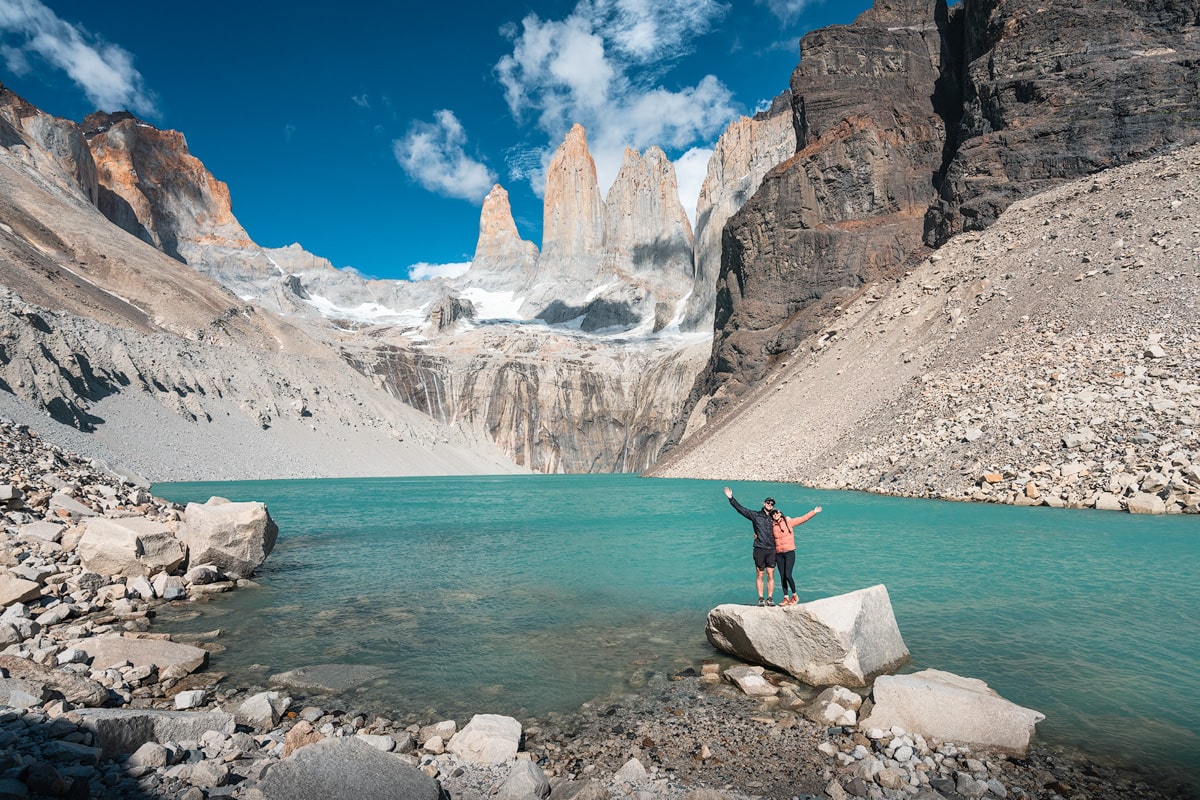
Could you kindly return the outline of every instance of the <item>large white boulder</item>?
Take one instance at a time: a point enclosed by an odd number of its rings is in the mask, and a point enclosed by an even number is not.
[[[84,651],[92,661],[92,670],[101,670],[129,663],[136,667],[156,666],[160,672],[175,666],[190,674],[207,664],[208,654],[206,650],[191,645],[156,639],[127,638],[119,635],[109,634],[80,640],[73,645]]]
[[[86,569],[102,575],[147,576],[163,572],[170,572],[182,563],[186,555],[183,545],[167,525],[143,517],[113,518],[96,517],[84,521],[85,530],[76,549]]]
[[[445,749],[470,762],[484,764],[501,764],[515,757],[520,743],[522,727],[519,721],[511,717],[493,714],[476,714],[462,730],[452,736]]]
[[[1018,754],[1025,754],[1036,724],[1046,717],[1041,713],[1015,704],[1003,698],[982,681],[932,669],[912,674],[879,676],[875,681],[872,694],[874,705],[869,715],[859,724],[862,729],[899,727],[909,732],[969,746]]]
[[[872,676],[894,669],[908,659],[909,653],[900,634],[885,585],[878,585],[861,590],[788,607],[762,607],[728,604],[719,606],[709,612],[705,635],[715,647],[750,662],[763,664],[788,673],[809,685],[820,686],[840,685],[854,687],[866,686]]]
[[[190,564],[213,564],[224,572],[248,578],[264,561],[275,545],[279,529],[270,517],[265,505],[259,502],[231,502],[222,498],[214,497],[204,504],[189,503],[186,507],[178,535],[188,548]]]

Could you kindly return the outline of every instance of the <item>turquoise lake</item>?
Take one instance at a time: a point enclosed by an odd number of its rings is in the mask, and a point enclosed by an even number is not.
[[[458,477],[163,484],[154,493],[177,502],[204,501],[213,496],[265,502],[280,528],[279,542],[251,588],[161,613],[158,628],[175,632],[221,630],[226,651],[215,656],[211,667],[260,685],[270,674],[313,664],[348,663],[381,667],[381,677],[346,699],[358,708],[429,720],[486,712],[526,718],[576,710],[586,700],[639,686],[650,673],[676,671],[717,655],[703,636],[706,612],[719,603],[756,601],[750,525],[729,506],[720,483],[615,475]],[[797,517],[819,503],[825,511],[797,530],[796,579],[802,602],[884,583],[912,658],[909,670],[932,667],[983,680],[1004,697],[1048,716],[1036,729],[1039,741],[1082,748],[1097,757],[1140,762],[1184,779],[1200,774],[1200,522],[1194,517],[1142,517],[1110,512],[988,506],[813,490],[792,484],[731,483],[739,501],[755,509],[770,494],[787,514]]]

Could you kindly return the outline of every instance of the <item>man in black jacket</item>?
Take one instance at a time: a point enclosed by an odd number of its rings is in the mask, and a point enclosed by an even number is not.
[[[764,500],[762,511],[753,511],[743,506],[734,499],[732,490],[725,486],[724,491],[730,503],[738,513],[750,520],[753,524],[754,534],[753,556],[757,574],[756,583],[759,606],[773,606],[774,573],[776,554],[772,520],[770,514],[774,507],[774,499],[769,497]],[[765,571],[767,579],[767,592],[765,601],[763,591],[763,578]]]

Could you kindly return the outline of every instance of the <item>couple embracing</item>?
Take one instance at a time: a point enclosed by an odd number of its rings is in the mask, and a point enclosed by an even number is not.
[[[757,576],[758,606],[774,606],[774,568],[779,565],[783,595],[780,606],[795,605],[798,601],[792,571],[795,560],[794,526],[805,523],[823,509],[818,505],[802,517],[788,518],[776,507],[774,499],[769,497],[764,500],[762,511],[754,511],[743,506],[734,499],[732,489],[725,487],[724,492],[734,509],[752,522],[755,534],[753,553]],[[764,571],[766,575],[767,592],[764,600],[763,583]]]

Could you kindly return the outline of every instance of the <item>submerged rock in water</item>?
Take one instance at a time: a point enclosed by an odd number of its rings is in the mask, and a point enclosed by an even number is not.
[[[269,683],[274,686],[280,686],[298,691],[341,692],[366,684],[382,676],[384,672],[383,668],[371,666],[342,664],[324,664],[304,667],[270,676]]]
[[[866,686],[871,677],[894,668],[908,659],[909,653],[900,634],[885,585],[877,585],[862,590],[787,607],[758,607],[729,604],[721,605],[709,612],[705,635],[715,647],[745,660],[779,669],[813,686],[841,685],[855,687]]]

